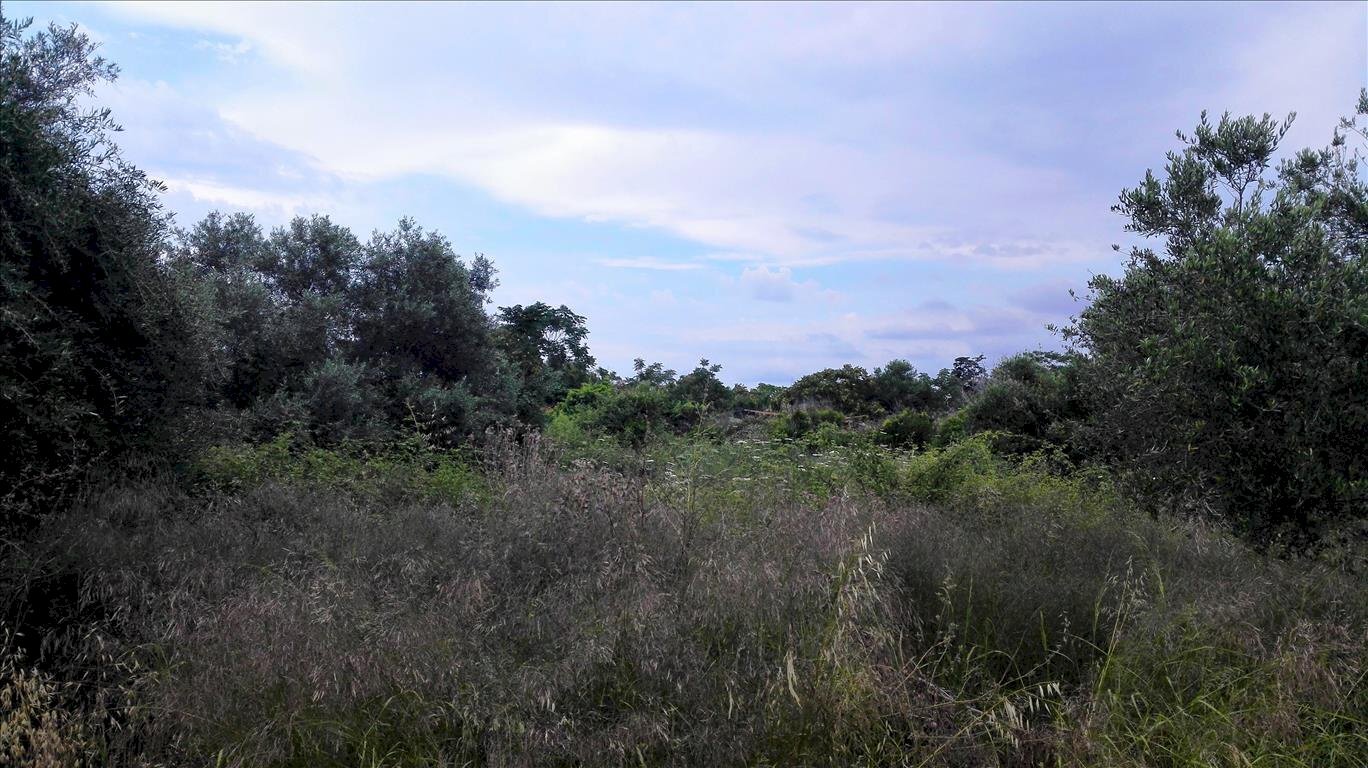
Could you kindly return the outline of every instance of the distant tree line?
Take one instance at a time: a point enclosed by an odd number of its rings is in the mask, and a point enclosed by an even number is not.
[[[757,414],[782,417],[777,434],[800,434],[825,424],[867,423],[886,445],[914,449],[992,431],[1006,452],[1060,451],[1075,461],[1102,463],[1153,505],[1225,519],[1255,542],[1310,541],[1330,530],[1361,537],[1368,498],[1368,194],[1358,149],[1365,137],[1356,120],[1345,120],[1329,147],[1274,161],[1287,125],[1265,117],[1204,119],[1163,168],[1123,194],[1116,208],[1150,245],[1132,250],[1123,276],[1094,278],[1086,308],[1063,330],[1067,353],[1022,353],[985,371],[982,357],[963,357],[933,376],[897,359],[871,372],[852,365],[815,372],[787,386],[727,386],[709,359],[683,375],[640,359],[625,378],[599,367],[588,350],[586,319],[563,305],[490,307],[497,273],[486,257],[460,258],[445,238],[407,219],[364,240],[321,214],[267,232],[246,214],[214,214],[186,229],[177,228],[158,202],[162,186],[122,159],[110,136],[118,130],[107,109],[87,106],[95,86],[117,72],[73,26],[29,33],[26,23],[2,20],[0,41],[0,474],[6,521],[28,520],[95,471],[180,459],[212,440],[264,440],[287,431],[319,443],[389,440],[412,433],[449,447],[492,427],[554,423],[637,441]]]

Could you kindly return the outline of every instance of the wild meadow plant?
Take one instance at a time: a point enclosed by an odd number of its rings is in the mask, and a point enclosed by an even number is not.
[[[1365,605],[1362,579],[1307,562],[1272,561],[1219,532],[1135,515],[1097,477],[998,459],[971,443],[916,453],[848,445],[816,451],[772,439],[690,440],[591,459],[534,437],[494,439],[481,466],[455,455],[363,456],[274,447],[209,453],[197,491],[147,480],[90,493],[53,525],[65,535],[6,563],[4,579],[59,604],[40,642],[10,645],[2,695],[26,708],[8,718],[0,743],[16,754],[58,754],[68,764],[288,766],[349,765],[1360,765],[1365,754]],[[472,480],[448,487],[430,478],[468,475]],[[21,671],[36,657],[46,673]]]

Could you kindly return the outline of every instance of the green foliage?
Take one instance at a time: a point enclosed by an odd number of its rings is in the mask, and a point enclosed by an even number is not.
[[[827,408],[818,408],[811,410],[799,409],[788,412],[770,421],[769,426],[769,436],[778,439],[799,439],[827,425],[838,428],[845,420],[841,412]]]
[[[595,363],[584,342],[588,334],[584,318],[563,305],[557,308],[538,302],[525,307],[521,305],[500,308],[495,336],[496,343],[518,373],[521,383],[518,407],[519,417],[526,423],[540,423],[544,408],[557,402],[571,389],[587,382],[592,376]]]
[[[939,413],[959,407],[980,385],[983,373],[979,358],[958,358],[953,369],[943,369],[935,377],[919,372],[905,360],[894,360],[870,374],[865,369],[851,365],[820,371],[800,378],[783,393],[784,401],[791,405],[814,405],[835,409],[847,415],[865,418],[908,409],[933,413]]]
[[[815,405],[836,410],[845,414],[866,414],[874,412],[874,387],[870,376],[864,368],[848,364],[838,369],[826,369],[800,378],[788,388],[785,398],[791,405]]]
[[[689,419],[693,414],[680,414],[678,404],[671,401],[666,389],[644,383],[621,387],[605,382],[597,382],[584,385],[568,393],[563,401],[552,412],[552,432],[565,438],[574,435],[620,439],[631,445],[640,446],[653,437],[680,426],[680,418]]]
[[[720,367],[701,360],[700,366],[688,375],[676,379],[672,371],[665,371],[658,363],[648,366],[638,359],[637,377],[624,383],[592,382],[570,391],[552,412],[548,432],[556,437],[579,444],[586,438],[612,438],[639,447],[668,434],[682,434],[702,427],[709,417],[731,405],[733,393],[715,377]]]
[[[730,408],[733,403],[733,392],[723,384],[717,375],[722,369],[722,365],[710,363],[707,359],[702,359],[694,370],[678,379],[673,385],[672,395],[675,399],[695,404],[703,411],[724,410]]]
[[[377,234],[366,244],[325,217],[300,218],[264,237],[250,216],[212,214],[189,231],[177,233],[175,261],[199,280],[208,296],[205,309],[210,339],[207,348],[222,376],[209,383],[211,405],[245,414],[250,436],[271,435],[286,429],[307,431],[318,442],[376,438],[414,429],[446,445],[454,445],[492,425],[506,424],[517,415],[535,423],[541,419],[541,407],[569,378],[584,377],[588,364],[582,320],[566,309],[506,308],[498,332],[482,308],[494,283],[492,264],[478,254],[468,265],[457,257],[446,240],[405,218],[394,232]],[[540,336],[517,340],[522,331]]]
[[[626,381],[630,384],[643,384],[660,387],[672,385],[676,379],[676,372],[671,369],[665,369],[662,363],[654,362],[648,365],[643,358],[636,358],[633,364],[634,376]]]
[[[357,309],[355,355],[359,360],[396,375],[421,372],[453,383],[465,380],[481,385],[493,377],[495,366],[491,322],[482,309],[487,296],[478,279],[455,254],[447,240],[437,233],[427,232],[410,219],[402,219],[394,232],[376,233],[368,245],[366,260],[354,290]]]
[[[878,439],[881,444],[898,448],[920,448],[925,446],[936,433],[935,422],[929,415],[921,412],[906,410],[883,421],[880,427]]]
[[[1094,417],[1090,434],[1098,451],[1121,467],[1128,482],[1146,497],[1180,509],[1209,510],[1259,543],[1306,541],[1335,526],[1361,521],[1368,485],[1368,331],[1368,186],[1347,137],[1363,135],[1351,120],[1327,150],[1301,152],[1270,176],[1269,168],[1287,125],[1269,119],[1223,117],[1215,126],[1204,118],[1181,152],[1169,154],[1163,182],[1150,172],[1139,187],[1124,192],[1116,210],[1128,217],[1131,231],[1164,241],[1163,254],[1136,247],[1121,279],[1099,276],[1091,282],[1091,304],[1065,333],[1087,356],[1079,384]]]
[[[938,448],[945,448],[963,439],[968,436],[967,421],[968,417],[966,409],[961,409],[944,417],[937,422],[935,434],[932,445]]]
[[[893,360],[883,367],[875,370],[872,379],[873,396],[885,411],[895,413],[907,409],[921,411],[939,410],[942,406],[942,393],[938,391],[935,381],[925,373],[918,372],[911,364],[904,360]]]
[[[1009,448],[1005,439],[998,443],[1011,452],[1026,454],[1050,446],[1071,449],[1077,456],[1076,433],[1085,414],[1076,387],[1077,360],[1047,353],[1024,353],[1003,360],[963,410],[964,430],[970,434],[989,431],[1004,432],[1015,436]]]
[[[778,410],[783,404],[787,388],[771,384],[761,383],[752,388],[747,388],[739,384],[733,386],[733,407],[741,411],[759,411],[766,412]]]
[[[115,78],[116,68],[95,54],[95,45],[72,26],[27,34],[27,23],[0,17],[0,361],[0,487],[0,500],[13,510],[63,490],[95,464],[108,465],[137,454],[141,458],[174,453],[183,435],[181,416],[196,400],[207,363],[199,342],[194,300],[174,273],[159,261],[167,221],[156,198],[162,187],[123,160],[109,136],[118,129],[106,110],[84,106],[96,87]]]
[[[239,492],[269,483],[296,483],[374,500],[427,499],[458,505],[488,499],[492,488],[469,454],[459,451],[437,450],[420,441],[395,442],[377,449],[354,443],[343,443],[332,449],[310,444],[286,432],[267,442],[212,446],[194,463],[193,475],[201,485],[210,490]]]

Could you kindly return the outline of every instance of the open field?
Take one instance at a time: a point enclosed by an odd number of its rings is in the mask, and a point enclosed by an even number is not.
[[[595,461],[537,441],[499,441],[482,467],[442,453],[376,456],[267,447],[220,451],[202,466],[196,488],[186,492],[153,478],[126,480],[91,493],[53,525],[62,538],[4,558],[6,591],[20,585],[66,616],[43,628],[46,651],[69,672],[62,682],[8,665],[6,739],[28,728],[54,761],[83,752],[105,764],[332,765],[1360,765],[1368,751],[1364,678],[1368,631],[1364,582],[1324,566],[1268,560],[1219,532],[1163,523],[1132,511],[1095,478],[1007,464],[973,442],[913,455],[862,445],[813,453],[791,443],[743,437],[720,441],[678,438],[636,453],[600,443]]]

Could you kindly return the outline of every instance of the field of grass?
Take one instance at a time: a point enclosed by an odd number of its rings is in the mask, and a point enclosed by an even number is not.
[[[406,766],[506,765],[1360,766],[1368,754],[1368,601],[1362,578],[1325,565],[1260,557],[1221,533],[1135,514],[1100,476],[1070,471],[1044,457],[1015,463],[995,456],[984,438],[919,453],[889,451],[853,438],[804,443],[771,440],[760,431],[725,438],[667,438],[630,451],[609,440],[500,440],[477,458],[402,447],[383,453],[307,450],[288,441],[213,450],[197,465],[191,487],[151,476],[94,490],[47,528],[63,533],[43,546],[4,552],[4,594],[28,596],[6,608],[40,636],[8,637],[0,686],[0,759],[43,765]]]

